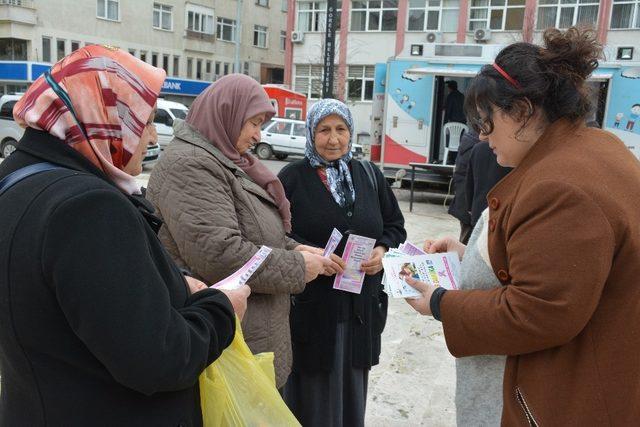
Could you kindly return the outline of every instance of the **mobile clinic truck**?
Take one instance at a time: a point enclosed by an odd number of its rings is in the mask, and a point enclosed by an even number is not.
[[[444,163],[443,111],[447,92],[446,81],[453,80],[457,82],[459,90],[464,94],[473,78],[483,65],[492,63],[496,55],[505,46],[486,44],[452,44],[426,43],[412,46],[399,56],[390,58],[386,64],[376,64],[371,133],[373,137],[371,152],[372,159],[386,169],[408,168],[410,163]],[[617,135],[639,159],[640,157],[640,63],[618,58],[632,57],[626,49],[632,48],[610,46],[605,49],[606,60],[602,61],[587,83],[592,87],[594,110],[587,120]],[[447,164],[454,164],[451,155]]]

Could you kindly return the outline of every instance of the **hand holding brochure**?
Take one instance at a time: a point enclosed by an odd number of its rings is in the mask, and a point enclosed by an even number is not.
[[[325,258],[329,258],[335,251],[341,240],[343,236],[340,231],[334,228],[324,250],[323,255]]]
[[[413,298],[422,296],[419,292],[406,283],[405,279],[410,277],[433,286],[440,286],[446,289],[456,289],[460,274],[460,262],[457,253],[453,252],[433,254],[427,254],[412,244],[407,242],[398,249],[391,249],[382,260],[385,271],[383,282],[387,294],[395,298]]]
[[[211,286],[212,288],[229,290],[233,290],[245,285],[254,272],[257,270],[271,252],[273,250],[266,246],[261,246],[254,256],[238,270],[230,276],[222,280]]]
[[[336,275],[333,287],[335,289],[360,294],[365,274],[361,269],[361,263],[369,259],[374,248],[375,240],[370,238],[351,234],[348,238],[345,247],[342,257],[346,264],[346,267],[343,273]]]

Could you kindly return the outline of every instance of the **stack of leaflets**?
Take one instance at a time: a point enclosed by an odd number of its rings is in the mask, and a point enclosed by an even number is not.
[[[453,252],[431,254],[427,254],[419,248],[409,242],[405,242],[397,248],[390,249],[383,258],[383,265],[385,272],[383,279],[384,288],[386,293],[394,298],[419,298],[422,294],[406,283],[405,279],[411,277],[417,280],[437,287],[440,286],[446,289],[457,289],[460,272],[460,261],[457,253]]]
[[[233,274],[211,286],[212,288],[230,290],[238,289],[239,287],[243,286],[266,259],[273,249],[266,246],[261,246],[261,247],[252,258]]]

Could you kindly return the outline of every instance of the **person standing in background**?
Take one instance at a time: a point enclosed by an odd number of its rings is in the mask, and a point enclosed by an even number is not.
[[[444,110],[445,110],[444,119],[444,123],[455,122],[466,123],[466,118],[464,110],[464,105],[465,97],[458,89],[458,82],[451,80],[446,82],[449,92],[446,98]]]
[[[467,172],[472,150],[479,141],[477,133],[472,130],[469,132],[465,132],[461,138],[452,179],[454,188],[454,197],[448,209],[448,213],[458,219],[460,223],[461,230],[459,239],[463,244],[467,244],[473,228],[470,215],[470,210],[467,206]]]

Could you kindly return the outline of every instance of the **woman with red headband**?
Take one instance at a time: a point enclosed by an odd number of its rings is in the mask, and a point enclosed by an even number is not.
[[[185,278],[153,232],[159,225],[134,178],[140,171],[147,145],[156,138],[153,122],[155,104],[166,73],[117,49],[93,45],[73,52],[36,80],[14,108],[15,120],[26,129],[16,151],[0,165],[0,371],[2,378],[0,405],[0,426],[91,426],[202,425],[197,376],[231,343],[235,330],[234,312],[242,317],[249,292],[248,287],[237,291],[217,291],[192,278]]]
[[[501,165],[515,168],[488,193],[487,228],[474,231],[475,245],[466,247],[451,238],[430,242],[429,252],[451,251],[485,260],[490,275],[485,284],[495,280],[497,286],[469,286],[482,289],[447,291],[410,280],[424,297],[407,301],[419,312],[442,320],[447,347],[454,356],[507,355],[504,372],[502,424],[511,426],[566,425],[635,425],[640,417],[640,250],[640,164],[620,140],[606,131],[585,126],[585,117],[592,107],[585,81],[596,68],[602,52],[593,32],[572,28],[564,32],[554,29],[544,32],[544,47],[523,43],[513,44],[500,51],[493,65],[484,66],[471,85],[466,98],[467,115],[483,140],[489,143]]]

